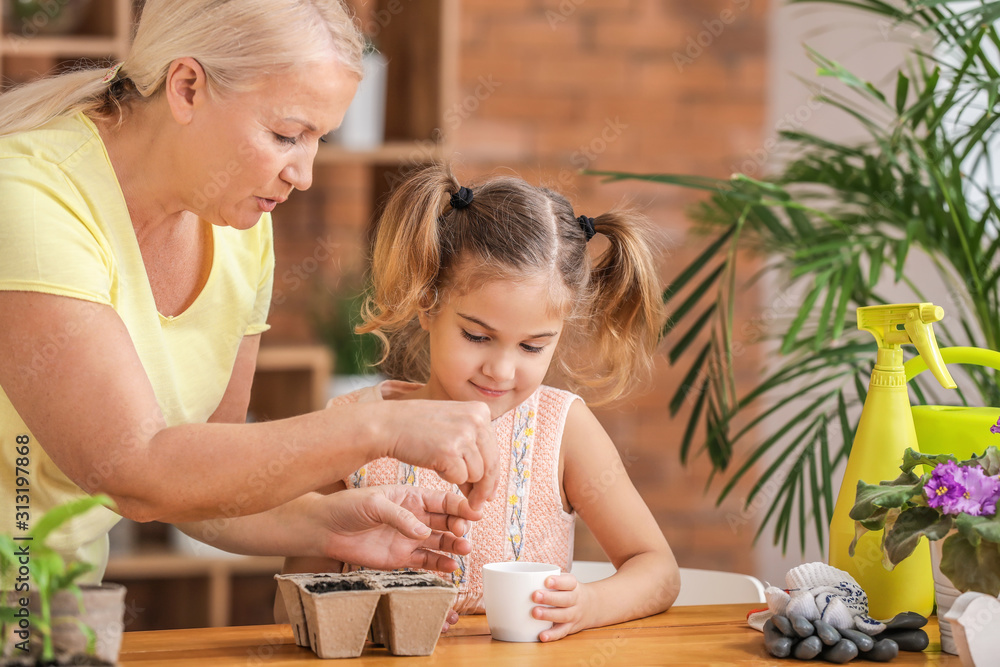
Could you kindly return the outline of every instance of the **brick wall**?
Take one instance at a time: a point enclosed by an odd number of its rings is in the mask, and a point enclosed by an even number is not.
[[[458,98],[444,119],[456,150],[455,167],[461,179],[471,180],[507,166],[531,182],[549,185],[567,194],[580,212],[596,215],[624,201],[644,210],[662,232],[664,244],[663,279],[668,280],[695,255],[703,241],[689,235],[684,207],[698,199],[698,194],[670,187],[625,183],[611,185],[578,173],[581,168],[727,176],[753,155],[763,143],[767,2],[761,0],[462,0]],[[745,520],[738,503],[745,491],[716,508],[717,483],[705,494],[708,467],[703,456],[682,468],[677,454],[687,415],[671,421],[666,406],[687,367],[671,368],[663,355],[649,391],[613,409],[601,409],[597,413],[628,464],[628,470],[684,566],[752,572],[754,567],[750,546],[759,516]],[[275,306],[269,342],[310,340],[312,334],[301,322],[315,299],[326,299],[346,273],[363,268],[364,235],[358,221],[357,199],[371,196],[371,175],[346,167],[325,167],[318,176],[324,192],[276,215],[280,259],[275,283],[283,302]],[[600,549],[586,530],[579,531],[577,558],[601,558]],[[741,300],[740,320],[756,315],[756,297],[751,293]],[[310,261],[320,247],[329,247],[330,262]],[[293,288],[301,273],[312,281],[308,289]],[[749,354],[741,360],[741,369],[755,366]]]

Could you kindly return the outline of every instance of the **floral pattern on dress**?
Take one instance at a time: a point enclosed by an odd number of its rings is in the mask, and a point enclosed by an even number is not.
[[[418,485],[416,467],[410,464],[399,462],[399,470],[398,483],[402,485],[407,485],[414,486]]]
[[[505,547],[506,560],[513,561],[520,560],[524,544],[524,539],[528,510],[531,475],[531,461],[534,443],[537,400],[537,392],[527,401],[517,408],[515,413],[511,447],[511,461],[507,492],[508,503],[507,520],[507,543]]]

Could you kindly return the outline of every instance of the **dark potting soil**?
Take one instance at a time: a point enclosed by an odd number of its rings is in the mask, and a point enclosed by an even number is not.
[[[394,581],[392,582],[387,582],[382,585],[386,588],[403,587],[429,587],[436,586],[435,582],[427,581],[408,582],[404,581]]]
[[[323,581],[305,585],[306,589],[313,593],[322,593],[346,591],[371,590],[371,586],[363,580],[333,580],[331,581]]]

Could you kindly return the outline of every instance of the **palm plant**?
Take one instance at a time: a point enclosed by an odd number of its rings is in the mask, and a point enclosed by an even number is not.
[[[773,521],[775,543],[787,549],[791,528],[797,525],[803,552],[811,524],[822,546],[837,495],[830,474],[850,453],[857,421],[856,406],[864,401],[875,349],[870,336],[855,331],[854,308],[887,302],[880,292],[883,277],[906,285],[922,302],[926,279],[906,272],[906,260],[915,246],[925,251],[961,306],[951,308],[937,329],[941,346],[961,344],[1000,349],[1000,211],[992,188],[975,183],[967,174],[991,169],[989,142],[994,137],[1000,104],[1000,37],[991,22],[1000,16],[1000,2],[980,2],[971,9],[957,10],[944,0],[885,2],[878,0],[789,0],[793,3],[821,2],[858,8],[886,21],[917,27],[935,40],[935,49],[912,48],[910,61],[884,91],[813,50],[808,51],[821,76],[833,78],[846,95],[821,93],[818,98],[855,118],[866,129],[866,141],[847,145],[807,132],[782,131],[781,138],[793,157],[776,176],[760,180],[739,174],[726,181],[694,176],[593,172],[613,180],[636,179],[705,190],[712,195],[693,212],[699,229],[715,238],[668,286],[663,298],[673,312],[663,334],[670,333],[669,362],[691,364],[669,407],[675,416],[686,403],[692,407],[679,454],[686,462],[698,432],[714,469],[725,481],[718,498],[719,503],[768,456],[773,459],[752,486],[745,504],[756,504],[763,488],[778,488],[754,539]],[[773,274],[780,289],[804,288],[805,298],[784,323],[775,369],[741,396],[736,389],[733,358],[745,341],[734,338],[734,305],[740,297],[736,277],[744,249],[760,253],[768,260],[758,275]],[[964,404],[1000,405],[994,371],[969,369],[976,396],[957,395]],[[749,436],[767,418],[780,420],[779,427],[748,444]],[[918,401],[926,401],[927,392],[918,384],[912,386]]]

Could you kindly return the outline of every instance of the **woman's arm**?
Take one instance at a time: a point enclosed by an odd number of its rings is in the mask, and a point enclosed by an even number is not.
[[[495,478],[495,439],[485,404],[446,402],[432,407],[421,401],[340,406],[288,419],[256,424],[209,423],[167,427],[151,386],[124,324],[111,307],[83,300],[40,293],[3,291],[0,295],[0,384],[20,416],[59,468],[86,492],[111,494],[123,516],[138,520],[189,521],[215,517],[248,515],[268,510],[344,477],[364,463],[379,456],[391,456],[437,470],[445,478],[472,488],[470,499],[477,508],[492,494]],[[44,363],[27,365],[44,348]],[[247,339],[245,355],[256,342]],[[231,411],[224,401],[219,410]]]
[[[470,522],[481,518],[481,513],[471,510],[466,499],[454,493],[408,486],[382,486],[347,490],[328,495],[309,493],[271,510],[253,515],[177,524],[181,530],[194,538],[221,549],[252,555],[284,555],[313,560],[346,561],[376,569],[413,568],[452,571],[458,564],[441,552],[467,554],[471,544],[462,537]]]
[[[674,602],[680,590],[679,570],[671,550],[650,511],[632,484],[616,448],[596,418],[582,402],[576,401],[570,406],[562,442],[564,461],[563,486],[568,501],[585,522],[619,571],[607,580],[579,585],[570,573],[551,578],[553,586],[536,594],[533,601],[553,607],[536,607],[533,612],[536,618],[554,621],[553,628],[540,634],[541,641],[552,641],[584,629],[609,625],[662,612]]]

